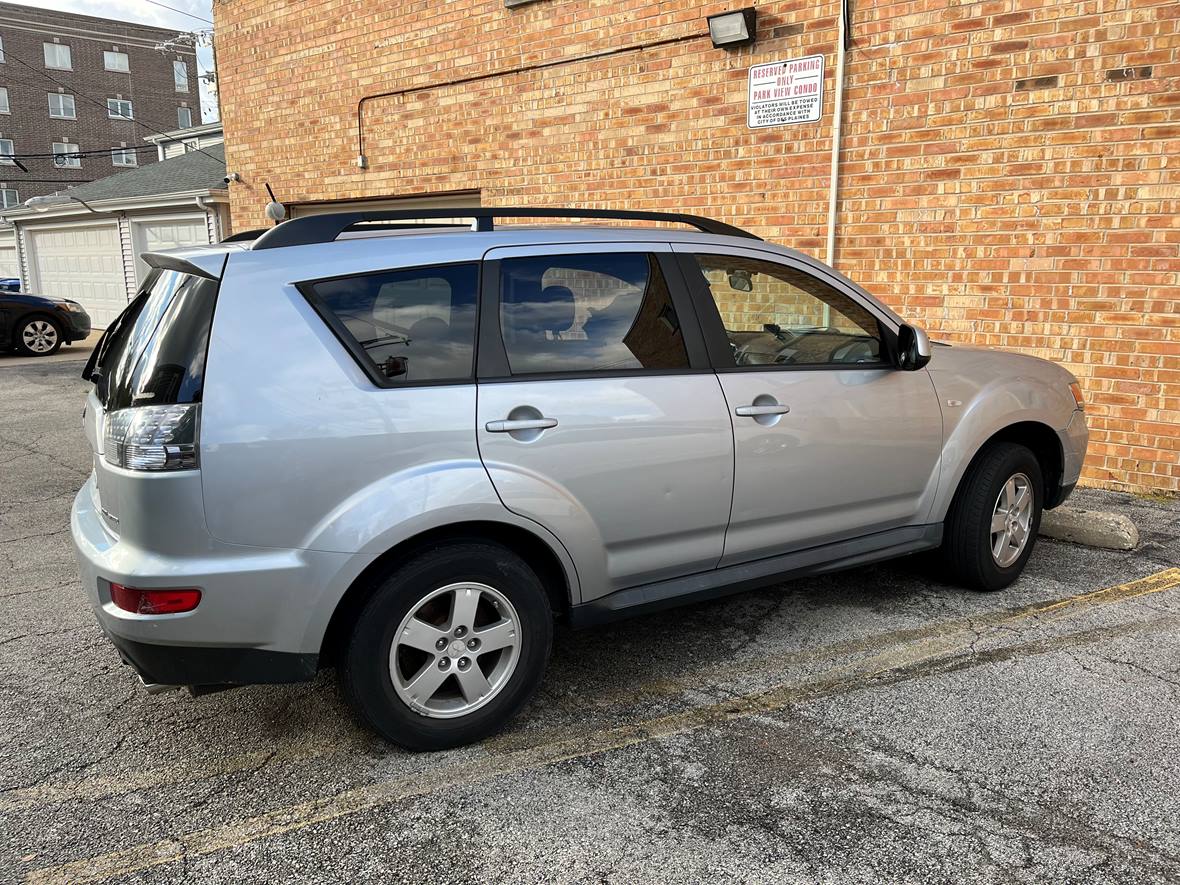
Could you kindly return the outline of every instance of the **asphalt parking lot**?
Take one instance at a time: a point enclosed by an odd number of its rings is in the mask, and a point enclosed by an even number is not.
[[[936,583],[910,562],[865,568],[581,633],[559,631],[549,674],[538,698],[509,731],[481,745],[439,754],[411,754],[389,747],[354,723],[328,672],[306,685],[246,688],[193,699],[183,692],[148,697],[101,636],[78,584],[67,528],[69,503],[91,468],[79,420],[85,386],[76,361],[10,363],[0,356],[0,765],[0,880],[41,883],[122,882],[542,881],[585,882],[1175,881],[1180,869],[1180,503],[1091,491],[1077,495],[1089,506],[1121,509],[1137,521],[1143,543],[1125,554],[1041,540],[1025,576],[1011,591],[981,596]]]

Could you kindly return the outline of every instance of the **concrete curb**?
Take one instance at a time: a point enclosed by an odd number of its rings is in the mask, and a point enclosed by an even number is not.
[[[1126,515],[1104,511],[1094,511],[1063,506],[1043,513],[1039,534],[1046,537],[1102,548],[1118,550],[1132,550],[1139,542],[1139,533],[1133,522]]]

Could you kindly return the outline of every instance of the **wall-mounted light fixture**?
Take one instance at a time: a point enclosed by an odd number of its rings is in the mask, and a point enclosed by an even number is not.
[[[707,18],[710,35],[714,47],[728,49],[753,44],[756,38],[756,11],[754,7],[748,7],[740,10],[712,15]]]

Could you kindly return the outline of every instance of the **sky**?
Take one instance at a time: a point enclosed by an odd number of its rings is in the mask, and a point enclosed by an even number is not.
[[[20,5],[39,7],[170,28],[187,32],[212,29],[212,0],[101,0],[9,0]],[[216,104],[205,81],[200,80],[203,122],[210,122],[217,119]],[[210,47],[198,48],[198,67],[201,74],[213,69],[213,55]]]

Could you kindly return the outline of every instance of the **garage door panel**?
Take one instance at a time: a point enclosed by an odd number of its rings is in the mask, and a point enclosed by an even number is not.
[[[72,299],[81,303],[90,315],[95,327],[106,327],[127,304],[118,230],[115,224],[85,226],[81,225],[40,230],[30,229],[27,233],[30,256],[36,288],[41,294]]]
[[[136,251],[136,269],[137,277],[141,283],[147,275],[149,269],[139,256],[143,252],[151,252],[195,245],[205,245],[209,243],[209,232],[205,216],[193,216],[188,218],[137,220],[132,221],[133,235]]]

